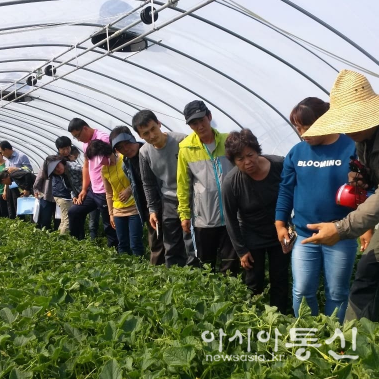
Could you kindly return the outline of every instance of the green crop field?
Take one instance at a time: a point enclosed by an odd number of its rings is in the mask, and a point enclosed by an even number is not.
[[[32,224],[0,218],[0,378],[81,378],[119,379],[124,378],[238,379],[269,378],[274,379],[329,378],[350,379],[379,378],[379,324],[364,319],[340,326],[335,316],[311,316],[308,308],[302,304],[301,316],[297,319],[290,315],[282,315],[266,305],[268,293],[252,298],[239,278],[223,277],[208,270],[156,267],[150,266],[146,260],[125,256],[117,256],[114,250],[95,245],[89,241],[78,242],[69,237],[34,229]],[[300,345],[294,333],[302,331],[304,344]],[[338,327],[342,333],[337,337]]]

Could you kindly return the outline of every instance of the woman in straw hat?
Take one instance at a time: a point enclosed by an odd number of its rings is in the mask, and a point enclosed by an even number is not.
[[[285,158],[276,210],[276,226],[279,241],[289,240],[286,225],[291,216],[292,209],[294,209],[294,222],[298,236],[292,252],[293,296],[293,306],[296,318],[298,317],[300,305],[304,296],[312,312],[312,316],[318,314],[317,292],[319,286],[321,271],[324,277],[326,302],[324,313],[329,316],[337,309],[337,315],[341,323],[344,318],[347,306],[349,293],[349,286],[356,254],[357,244],[355,240],[341,241],[333,247],[322,245],[302,245],[301,242],[313,233],[305,226],[312,220],[335,220],[346,216],[350,211],[347,207],[338,206],[335,201],[335,195],[339,187],[345,183],[349,168],[350,156],[355,155],[355,147],[353,142],[346,136],[336,133],[324,136],[305,137],[303,141],[294,146]],[[291,122],[301,135],[322,115],[329,109],[329,104],[320,99],[313,97],[309,97],[300,102],[292,111],[290,117]]]
[[[379,182],[379,96],[373,90],[366,77],[353,71],[343,70],[339,74],[331,92],[330,101],[330,110],[316,121],[303,136],[314,136],[335,133],[345,133],[356,142],[357,152],[360,161],[369,169],[370,179],[377,186]],[[350,291],[349,305],[346,315],[346,320],[365,317],[373,321],[379,321],[379,233],[376,232],[358,264],[355,280]],[[341,220],[331,223],[308,224],[309,229],[319,231],[301,243],[308,243],[334,245],[340,240],[355,238],[370,228],[374,227],[379,221],[379,194],[378,189],[375,194],[370,197],[354,211]],[[357,185],[362,185],[362,178],[358,177]]]

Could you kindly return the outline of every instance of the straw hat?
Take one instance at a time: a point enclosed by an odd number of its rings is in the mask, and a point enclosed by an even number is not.
[[[365,76],[356,72],[347,70],[342,70],[339,74],[333,86],[330,96],[330,109],[318,119],[312,125],[302,136],[318,136],[339,133],[351,133],[363,131],[379,125],[379,96],[373,90]]]

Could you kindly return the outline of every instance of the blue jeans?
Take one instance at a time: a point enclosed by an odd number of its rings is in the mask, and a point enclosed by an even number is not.
[[[137,256],[141,256],[144,254],[143,237],[143,227],[140,216],[137,213],[137,215],[122,217],[114,217],[114,222],[116,227],[116,231],[119,243],[118,248],[118,253],[126,253],[131,254]]]
[[[333,246],[309,244],[303,245],[301,243],[306,237],[298,236],[293,249],[292,254],[293,294],[293,306],[296,318],[298,315],[299,307],[304,296],[314,316],[318,314],[318,305],[316,295],[319,284],[321,271],[323,268],[325,294],[326,300],[324,314],[331,315],[337,307],[338,309],[337,315],[341,323],[343,322],[348,302],[350,280],[357,250],[357,244],[356,240],[346,240],[340,241]]]

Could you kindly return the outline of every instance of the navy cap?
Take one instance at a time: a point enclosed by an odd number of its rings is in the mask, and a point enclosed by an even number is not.
[[[204,117],[207,113],[208,109],[204,102],[199,100],[195,100],[187,104],[184,109],[183,113],[185,117],[186,123],[188,124],[191,120]]]

